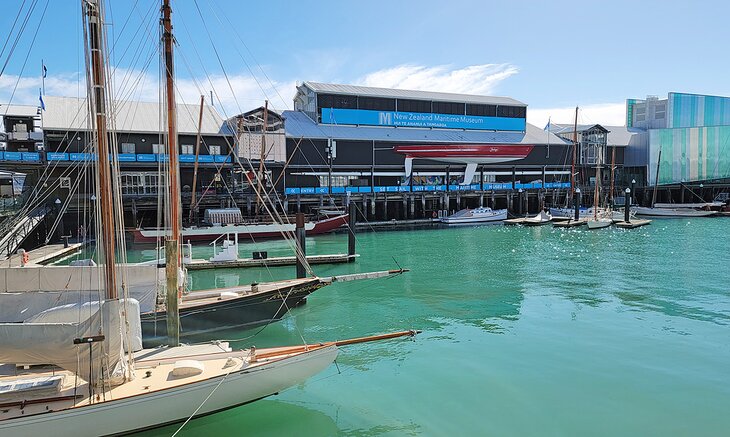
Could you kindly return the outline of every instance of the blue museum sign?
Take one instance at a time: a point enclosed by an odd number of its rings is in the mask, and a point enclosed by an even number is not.
[[[525,118],[494,117],[482,116],[422,113],[366,110],[330,108],[321,108],[321,123],[330,124],[384,126],[407,127],[438,128],[514,131],[523,131],[527,128]]]

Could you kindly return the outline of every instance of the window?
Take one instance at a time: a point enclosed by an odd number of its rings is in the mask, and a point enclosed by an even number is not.
[[[402,112],[407,112],[428,113],[432,112],[431,109],[431,101],[417,100],[397,99],[397,111]]]
[[[221,146],[214,145],[210,145],[212,146],[209,146],[209,154],[212,155],[220,155],[221,153]]]
[[[358,104],[359,109],[367,110],[388,111],[395,111],[395,99],[380,98],[372,97],[359,97]]]
[[[192,145],[185,144],[181,145],[181,153],[184,154],[190,155],[194,153],[194,146]]]
[[[358,100],[357,96],[345,95],[321,94],[317,95],[318,108],[330,108],[353,109],[357,109],[357,104]]]
[[[159,178],[157,173],[145,172],[131,173],[125,172],[121,174],[121,183],[122,193],[128,195],[145,195],[156,194],[158,191]]]
[[[496,105],[476,104],[466,104],[466,115],[483,116],[496,116],[496,112],[497,108]]]
[[[135,143],[121,143],[121,149],[123,154],[135,154]]]
[[[497,116],[501,117],[516,118],[525,118],[526,114],[526,108],[517,106],[498,106],[497,111]]]
[[[152,144],[152,153],[155,154],[164,154],[165,152],[164,144]]]
[[[465,104],[456,102],[439,102],[435,101],[432,105],[432,113],[443,114],[464,115],[465,111]]]

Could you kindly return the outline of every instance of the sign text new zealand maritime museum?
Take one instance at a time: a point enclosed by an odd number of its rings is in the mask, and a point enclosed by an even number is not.
[[[432,128],[470,129],[483,130],[504,130],[525,131],[525,118],[492,117],[464,115],[383,111],[330,108],[321,108],[321,123],[329,124],[384,126]]]

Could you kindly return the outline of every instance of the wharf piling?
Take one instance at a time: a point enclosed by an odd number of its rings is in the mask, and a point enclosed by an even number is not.
[[[296,223],[295,227],[296,231],[296,270],[297,278],[304,278],[307,276],[307,272],[304,263],[306,259],[306,240],[305,221],[305,217],[303,213],[297,213],[296,218]]]

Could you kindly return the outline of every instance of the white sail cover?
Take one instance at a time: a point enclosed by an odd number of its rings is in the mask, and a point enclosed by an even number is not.
[[[122,340],[123,336],[121,316],[123,306],[121,301],[104,301],[101,311],[96,311],[87,319],[74,323],[0,323],[0,363],[22,365],[41,365],[52,364],[75,373],[89,382],[89,372],[93,370],[94,380],[102,376],[109,380],[113,380],[123,376],[125,367],[122,358]],[[78,345],[74,344],[74,339],[102,335],[106,336],[103,341]],[[92,353],[88,354],[91,346]]]
[[[102,277],[99,267],[83,266],[46,266],[25,268],[13,267],[0,267],[0,322],[23,322],[50,308],[71,304],[100,301],[104,297]],[[159,269],[155,266],[128,265],[124,267],[126,271],[126,286],[130,298],[138,300],[141,313],[155,311],[155,306],[159,280],[164,278],[164,269]],[[118,277],[121,281],[122,276],[120,267]]]

